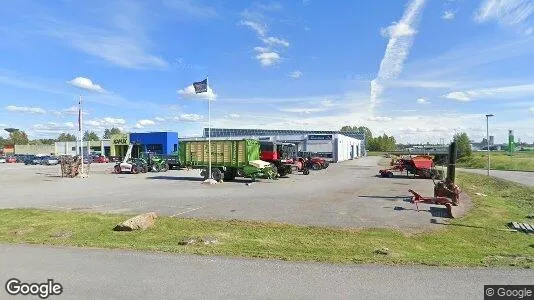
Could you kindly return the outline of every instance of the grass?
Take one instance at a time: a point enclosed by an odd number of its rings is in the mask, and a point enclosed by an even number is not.
[[[491,152],[491,169],[498,170],[532,171],[534,171],[534,152],[516,152],[512,157],[503,152]],[[471,156],[462,158],[458,160],[457,165],[458,167],[483,169],[487,168],[487,152],[474,152]]]
[[[381,229],[350,230],[231,220],[227,221],[163,217],[158,218],[155,226],[145,231],[129,232],[115,232],[111,230],[115,224],[126,219],[124,215],[39,210],[35,209],[0,209],[0,242],[60,245],[83,247],[114,248],[196,254],[253,257],[288,260],[349,263],[415,264],[457,266],[512,266],[528,268],[534,267],[534,240],[527,234],[507,231],[505,226],[508,221],[527,221],[524,217],[534,211],[534,189],[504,181],[473,174],[458,173],[458,179],[464,191],[471,195],[474,203],[473,210],[467,216],[453,220],[451,224],[436,231],[409,235],[395,230]],[[184,238],[213,236],[219,239],[219,244],[182,246],[177,243]],[[376,248],[388,247],[390,254],[374,254]],[[50,237],[61,231],[72,231],[72,236]],[[475,192],[485,193],[487,197],[475,196]]]

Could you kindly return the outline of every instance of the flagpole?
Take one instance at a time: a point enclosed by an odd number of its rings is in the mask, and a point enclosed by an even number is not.
[[[208,165],[208,169],[209,175],[208,179],[212,179],[211,160],[212,156],[211,158],[211,101],[208,95],[208,143],[209,151],[208,156],[209,154]],[[208,78],[208,74],[206,77],[206,93],[209,88]]]
[[[84,173],[84,169],[83,158],[84,158],[83,151],[83,133],[82,135],[83,129],[83,125],[82,114],[83,116],[82,109],[82,97],[80,94],[79,99],[79,133],[80,145],[81,145],[80,149],[81,161],[81,171],[80,175]]]

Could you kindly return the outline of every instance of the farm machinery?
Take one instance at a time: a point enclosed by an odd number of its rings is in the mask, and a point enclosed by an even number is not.
[[[146,173],[148,170],[148,164],[146,160],[142,158],[132,158],[131,155],[133,147],[133,144],[129,144],[127,152],[122,162],[118,162],[114,167],[114,172],[118,174],[125,173],[137,174],[140,173]]]
[[[148,171],[157,172],[164,172],[168,171],[169,167],[166,160],[162,157],[161,156],[151,152],[143,152],[140,158],[147,162],[147,167]]]
[[[266,141],[260,141],[260,159],[263,161],[270,162],[276,169],[279,176],[282,177],[292,173],[301,172],[305,175],[309,175],[309,169],[307,164],[302,160],[296,159],[296,148],[295,144],[289,143],[281,143]]]
[[[394,173],[401,173],[406,172],[406,175],[411,174],[418,177],[423,178],[439,178],[443,175],[435,169],[434,162],[432,157],[427,155],[418,155],[413,157],[406,157],[395,160],[392,161],[390,168],[380,170],[379,172],[382,177],[386,177],[391,178],[394,176]]]
[[[305,165],[308,169],[315,170],[319,170],[328,168],[329,164],[329,162],[324,158],[319,156],[315,153],[311,152],[300,152],[300,156],[298,159],[301,163],[305,164]]]
[[[461,190],[459,186],[455,184],[455,171],[457,156],[457,143],[453,141],[449,147],[449,156],[446,179],[435,183],[434,188],[434,197],[425,197],[410,189],[409,192],[413,194],[411,202],[415,204],[418,211],[418,204],[422,203],[444,205],[447,210],[448,217],[453,219],[452,210],[452,206],[456,206],[459,205],[459,201]]]

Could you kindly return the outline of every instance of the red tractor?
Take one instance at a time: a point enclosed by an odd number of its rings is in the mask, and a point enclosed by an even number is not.
[[[316,170],[326,169],[329,165],[329,162],[324,158],[319,156],[315,153],[309,152],[301,152],[301,157],[298,158],[298,160],[305,164],[309,169]]]
[[[301,161],[295,159],[296,147],[294,144],[286,143],[282,143],[266,141],[260,141],[260,159],[271,163],[275,166],[280,177],[285,176],[294,172],[301,172],[305,175],[309,175],[309,170],[306,164]]]

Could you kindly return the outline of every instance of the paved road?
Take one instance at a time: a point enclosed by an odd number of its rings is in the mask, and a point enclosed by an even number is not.
[[[534,172],[509,171],[491,170],[489,175],[499,178],[519,183],[525,185],[534,187]],[[487,170],[477,169],[468,169],[458,168],[459,171],[463,171],[472,173],[481,174],[487,174]]]
[[[335,265],[213,257],[74,248],[55,248],[40,246],[12,245],[0,245],[0,280],[3,285],[10,278],[15,277],[25,282],[42,282],[50,278],[62,284],[64,289],[62,299],[204,299],[208,298],[231,299],[393,299],[483,299],[483,284],[534,284],[534,271],[525,269],[488,269],[440,268],[419,266]],[[9,299],[4,289],[0,294],[2,299]]]

